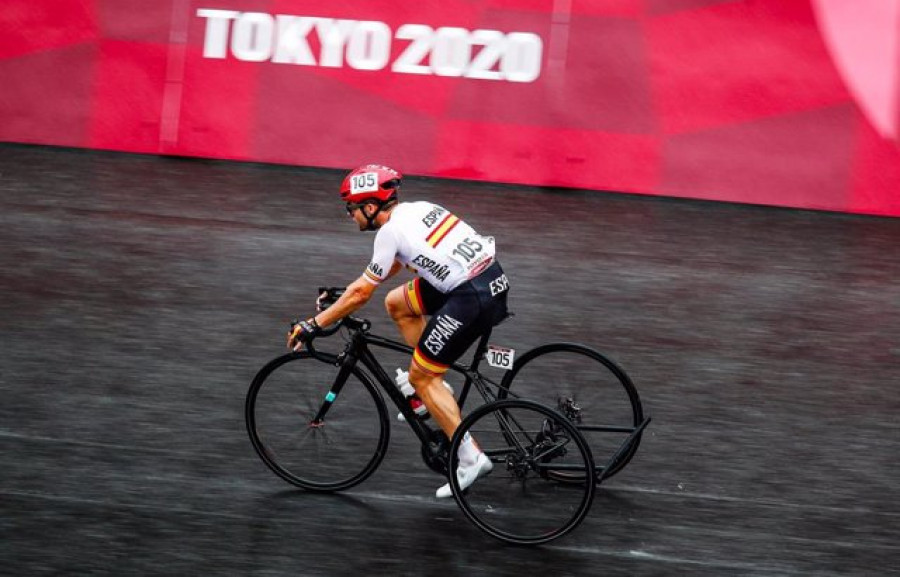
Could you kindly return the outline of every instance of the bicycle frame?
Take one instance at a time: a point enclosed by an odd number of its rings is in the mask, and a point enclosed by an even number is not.
[[[569,343],[552,343],[527,351],[497,383],[479,372],[483,361],[495,366],[488,354],[492,330],[485,331],[476,342],[470,363],[454,362],[447,369],[465,378],[456,401],[462,410],[473,387],[485,403],[472,409],[449,440],[441,428],[417,415],[406,396],[378,358],[377,348],[412,356],[414,348],[399,341],[369,333],[370,321],[349,316],[319,335],[327,338],[343,327],[349,331],[340,351],[315,349],[315,341],[306,344],[306,352],[284,354],[266,364],[252,380],[245,405],[245,421],[255,451],[269,468],[288,483],[313,491],[332,492],[355,486],[369,477],[384,459],[391,436],[385,394],[397,407],[420,442],[422,458],[430,469],[449,479],[451,491],[469,519],[492,536],[513,544],[540,544],[561,536],[575,528],[588,512],[596,486],[628,464],[636,449],[649,418],[642,415],[640,400],[628,376],[610,360],[587,346]],[[578,355],[576,361],[586,359],[614,376],[613,387],[623,387],[629,409],[619,410],[626,419],[590,420],[594,407],[606,407],[608,401],[594,397],[582,408],[574,403],[577,392],[594,385],[593,380],[571,382],[552,379],[550,394],[564,394],[546,404],[523,398],[510,390],[514,379],[530,361],[552,354],[550,368],[557,361],[559,352]],[[562,515],[550,529],[542,515],[531,529],[511,522],[506,514],[496,516],[490,503],[508,498],[510,480],[521,481],[523,497],[536,492],[524,490],[526,481],[572,486],[579,501],[561,508]],[[315,431],[331,420],[327,416],[348,381],[363,395],[367,409],[377,412],[377,435],[372,435],[368,427],[355,431],[352,420],[356,411],[346,402],[348,411],[333,413],[335,434],[357,434],[349,448],[361,446],[358,440],[376,439],[371,456],[358,470],[342,451],[321,450],[320,441],[333,448],[338,445],[327,431]],[[492,463],[503,471],[491,490],[468,492],[453,470],[460,466],[460,448],[470,431],[485,443],[481,446]],[[334,368],[317,369],[312,379],[298,379],[294,369],[275,380],[275,392],[258,405],[258,395],[272,373],[291,361],[313,358]],[[629,433],[603,465],[598,465],[584,432]],[[546,371],[538,368],[520,389],[545,397]],[[266,419],[267,407],[280,409],[286,399],[289,418]],[[286,382],[291,388],[302,387],[295,402],[278,394]],[[552,484],[545,495],[554,500],[565,493]],[[262,405],[263,420],[262,433],[258,427],[257,410]],[[570,373],[551,370],[551,376]],[[621,404],[621,391],[613,400]],[[329,387],[322,399],[322,385]],[[328,463],[325,467],[316,467],[320,461]],[[343,418],[348,427],[338,427]],[[604,451],[614,448],[604,442]],[[275,425],[271,435],[267,423]],[[311,453],[305,441],[313,443]]]
[[[414,348],[397,341],[369,333],[370,323],[366,320],[349,317],[342,320],[342,325],[350,331],[351,338],[344,351],[336,359],[341,368],[330,391],[314,419],[313,424],[321,422],[346,382],[354,366],[361,363],[405,417],[407,423],[421,442],[424,450],[433,458],[440,457],[444,448],[443,443],[433,446],[437,430],[433,429],[414,413],[407,399],[394,383],[374,354],[370,347],[378,347],[412,355]],[[488,330],[480,338],[476,346],[473,358],[470,364],[452,363],[448,369],[465,376],[465,380],[458,399],[458,405],[462,409],[473,385],[485,401],[490,402],[498,398],[489,387],[499,388],[500,385],[483,376],[478,370],[487,349],[492,330]],[[310,354],[324,360],[316,351],[312,342],[307,345]]]
[[[329,409],[338,396],[354,368],[362,364],[365,373],[377,382],[403,415],[422,445],[422,455],[427,465],[435,471],[441,472],[450,464],[447,449],[450,441],[439,428],[432,428],[426,421],[415,414],[408,400],[385,370],[372,351],[372,347],[381,348],[412,355],[414,348],[398,341],[370,333],[371,321],[348,316],[337,326],[325,332],[322,336],[330,336],[342,327],[349,330],[350,339],[342,353],[325,355],[316,352],[313,343],[308,343],[307,348],[312,356],[341,368],[330,390],[310,425],[314,427],[322,424]],[[451,364],[448,370],[466,377],[457,402],[462,410],[473,385],[486,403],[510,396],[516,398],[520,396],[510,391],[505,378],[503,383],[497,383],[482,375],[478,369],[485,356],[492,333],[492,328],[479,337],[471,362],[467,365],[459,362]],[[609,458],[594,466],[595,480],[598,484],[608,477],[614,466],[628,451],[650,422],[650,418],[646,417],[634,427],[604,426],[586,426],[587,431],[625,433],[629,434]],[[554,470],[567,470],[567,465],[557,465]]]

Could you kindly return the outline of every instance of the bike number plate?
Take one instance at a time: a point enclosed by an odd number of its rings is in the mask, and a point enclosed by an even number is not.
[[[510,370],[513,366],[515,354],[515,350],[513,349],[501,347],[493,345],[488,345],[485,357],[489,365],[496,368],[500,368],[506,370]]]

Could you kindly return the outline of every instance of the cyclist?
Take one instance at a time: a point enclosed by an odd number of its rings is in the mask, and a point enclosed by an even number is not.
[[[379,285],[396,274],[405,266],[417,274],[417,278],[391,290],[385,300],[386,308],[405,340],[414,350],[407,377],[419,398],[447,436],[451,438],[461,421],[461,412],[452,393],[443,383],[443,374],[484,332],[507,316],[508,280],[496,258],[494,239],[479,234],[470,226],[445,208],[429,202],[400,202],[398,197],[402,176],[398,171],[382,165],[368,164],[351,171],[342,182],[340,194],[349,215],[362,231],[376,231],[373,257],[363,274],[353,282],[333,305],[295,326],[288,336],[288,346],[297,351],[325,327],[358,310],[368,302]],[[492,464],[468,433],[459,450],[458,480],[463,490],[492,470]],[[449,483],[437,490],[436,497],[444,498],[452,495]]]

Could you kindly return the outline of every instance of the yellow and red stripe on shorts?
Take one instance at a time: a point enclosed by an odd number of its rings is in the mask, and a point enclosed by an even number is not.
[[[405,296],[406,302],[410,310],[415,314],[420,316],[426,314],[418,284],[421,279],[417,278],[408,282],[406,287]]]
[[[440,376],[447,372],[449,365],[437,362],[425,356],[418,347],[414,350],[413,357],[413,362],[424,372],[433,376]]]
[[[452,214],[450,214],[444,218],[438,226],[430,233],[426,239],[426,242],[433,248],[437,247],[438,245],[460,221],[459,218]]]

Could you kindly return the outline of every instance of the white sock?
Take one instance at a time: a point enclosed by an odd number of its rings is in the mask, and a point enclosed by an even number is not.
[[[467,431],[458,450],[458,454],[461,466],[469,467],[475,464],[481,451],[475,444],[474,440]]]

